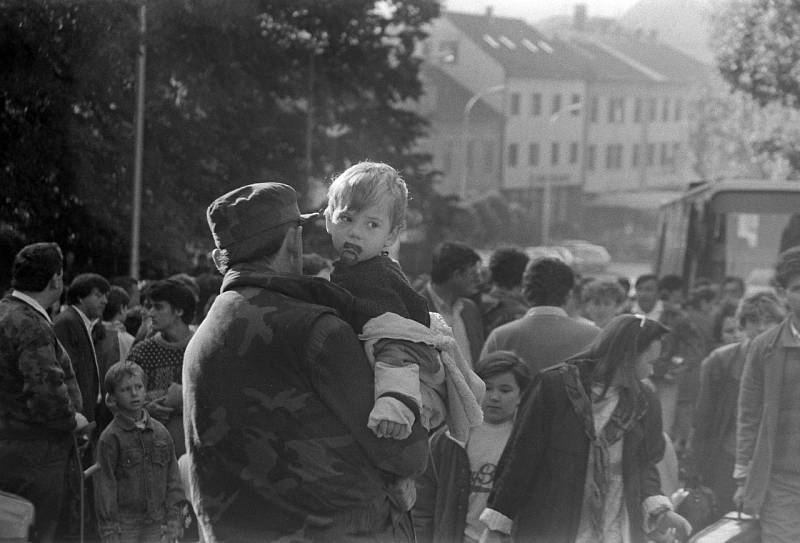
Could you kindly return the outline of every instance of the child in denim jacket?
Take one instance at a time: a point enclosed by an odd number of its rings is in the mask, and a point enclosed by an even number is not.
[[[95,504],[99,532],[104,543],[151,542],[172,541],[181,535],[181,520],[179,504],[184,498],[173,441],[167,429],[144,409],[146,391],[144,370],[133,362],[120,362],[111,366],[105,376],[106,402],[114,413],[114,419],[101,435],[98,443],[97,460],[100,470],[94,475]]]

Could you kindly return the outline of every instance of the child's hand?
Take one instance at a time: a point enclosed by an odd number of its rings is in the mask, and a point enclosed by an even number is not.
[[[407,425],[387,420],[381,420],[375,430],[375,433],[378,437],[401,440],[406,438],[410,435],[411,431]]]
[[[150,415],[151,416],[163,424],[167,424],[174,410],[174,409],[166,406],[159,400],[155,400],[146,404],[145,407]]]

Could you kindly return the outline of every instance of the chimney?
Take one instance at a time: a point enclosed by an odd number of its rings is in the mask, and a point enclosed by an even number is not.
[[[587,15],[587,4],[580,3],[575,5],[574,11],[573,26],[574,30],[581,32],[586,31]]]
[[[493,16],[493,6],[489,5],[488,4],[485,8],[485,16],[488,18],[492,18]]]

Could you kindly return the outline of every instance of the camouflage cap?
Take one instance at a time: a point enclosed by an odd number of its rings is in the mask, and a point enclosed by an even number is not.
[[[232,258],[241,259],[252,255],[259,250],[280,245],[288,227],[302,223],[317,216],[317,213],[301,214],[298,207],[296,193],[291,186],[281,183],[269,182],[242,186],[219,197],[207,208],[207,219],[216,246],[229,252]]]

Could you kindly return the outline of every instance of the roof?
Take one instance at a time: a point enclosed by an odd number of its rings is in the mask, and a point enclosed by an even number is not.
[[[644,210],[656,210],[661,206],[679,197],[685,193],[674,191],[654,191],[628,192],[616,192],[602,193],[598,194],[587,203],[588,207],[600,208],[618,208]]]
[[[503,66],[509,77],[531,77],[551,79],[584,79],[589,71],[585,59],[566,43],[557,38],[548,38],[521,19],[510,18],[493,15],[480,15],[445,11],[443,15],[479,47]]]
[[[718,212],[763,213],[795,213],[800,207],[800,181],[774,181],[762,179],[727,179],[708,183],[703,183],[661,204],[665,206],[675,205],[683,202],[690,203],[702,203],[711,202],[714,210]]]
[[[427,64],[422,65],[421,76],[425,86],[431,85],[435,87],[436,102],[433,110],[428,116],[443,120],[462,120],[466,103],[473,96],[472,92],[435,65]],[[502,119],[502,113],[496,111],[483,99],[479,99],[473,107],[470,113],[470,118],[474,121],[488,121]]]
[[[639,81],[659,83],[696,83],[710,74],[710,68],[706,65],[664,43],[645,38],[620,35],[575,35],[570,42],[576,49],[589,62],[595,79],[617,81]]]

